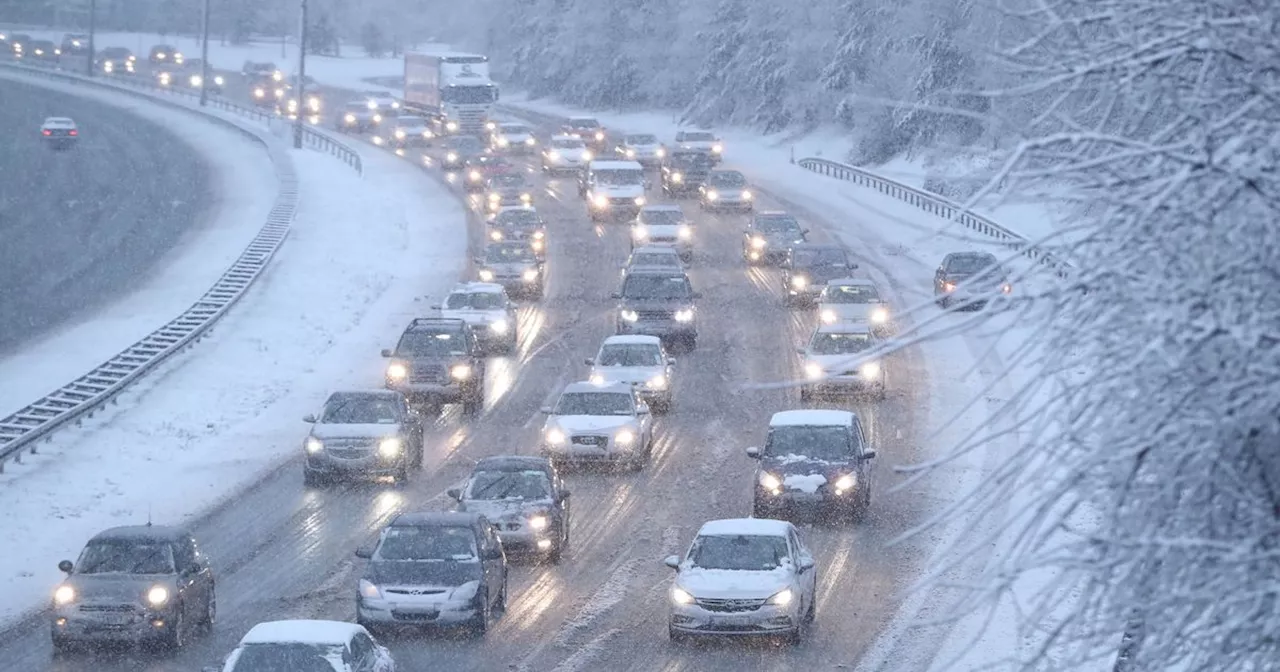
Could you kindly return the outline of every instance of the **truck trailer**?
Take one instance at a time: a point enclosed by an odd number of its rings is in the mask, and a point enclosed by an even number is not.
[[[498,86],[490,79],[488,58],[482,55],[406,53],[404,64],[404,105],[410,111],[423,115],[434,124],[438,135],[456,134],[483,135],[493,114],[494,105],[498,99]]]

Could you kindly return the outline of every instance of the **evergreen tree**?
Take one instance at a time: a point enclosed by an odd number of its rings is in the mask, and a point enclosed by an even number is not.
[[[719,0],[716,10],[708,26],[696,37],[707,44],[707,52],[695,78],[695,95],[685,113],[685,118],[695,121],[730,118],[736,107],[734,92],[735,84],[729,70],[730,66],[739,56],[746,42],[746,4],[744,0]]]
[[[361,44],[367,55],[371,57],[378,58],[385,56],[387,49],[387,45],[385,37],[380,27],[376,24],[370,21],[363,24],[361,31]]]

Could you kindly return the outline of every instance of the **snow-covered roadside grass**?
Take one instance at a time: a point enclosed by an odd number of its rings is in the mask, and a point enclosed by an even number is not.
[[[0,71],[0,76],[109,104],[142,118],[161,124],[191,145],[209,165],[214,195],[208,211],[170,252],[150,277],[139,280],[137,288],[131,293],[0,360],[0,417],[6,416],[111,357],[176,316],[200,298],[242,252],[262,226],[273,203],[279,185],[265,148],[236,131],[184,112],[145,102],[135,96]],[[92,130],[92,120],[81,119],[81,126]],[[128,179],[147,179],[143,176],[124,176]]]
[[[150,377],[121,396],[120,403],[78,429],[62,432],[38,455],[0,476],[0,508],[8,512],[0,523],[0,537],[14,542],[0,562],[0,620],[11,620],[43,605],[58,577],[56,561],[75,556],[86,539],[104,527],[147,520],[148,512],[159,523],[181,522],[219,504],[269,470],[295,456],[304,427],[296,420],[316,407],[336,387],[379,387],[381,380],[380,350],[422,307],[417,298],[455,283],[466,255],[464,214],[455,196],[425,180],[418,169],[388,154],[372,152],[366,157],[364,181],[328,157],[309,151],[294,154],[301,188],[300,210],[291,235],[262,279],[198,349],[176,357]]]

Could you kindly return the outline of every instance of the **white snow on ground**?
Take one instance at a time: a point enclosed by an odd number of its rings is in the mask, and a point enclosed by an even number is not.
[[[134,292],[66,326],[37,343],[26,344],[18,352],[0,360],[0,417],[4,417],[101,363],[175,317],[200,298],[241,253],[263,225],[279,186],[265,149],[238,132],[187,113],[141,101],[137,97],[90,87],[54,83],[42,78],[11,75],[17,79],[107,103],[164,126],[186,139],[211,167],[212,191],[216,195],[202,221],[170,251],[151,277],[145,279]],[[92,133],[93,119],[77,119],[86,133]],[[0,76],[12,76],[2,70]]]
[[[87,537],[108,526],[145,521],[149,510],[158,524],[189,519],[220,503],[299,451],[306,428],[298,419],[315,409],[331,389],[380,387],[382,380],[379,352],[423,304],[415,299],[453,285],[462,270],[466,244],[464,214],[455,196],[424,179],[417,168],[388,154],[369,152],[365,157],[366,178],[362,181],[345,165],[309,150],[294,156],[301,183],[300,208],[291,236],[255,287],[198,348],[178,356],[122,396],[119,404],[77,429],[64,431],[24,465],[9,465],[0,480],[0,538],[14,542],[0,560],[0,620],[12,619],[47,602],[49,588],[58,582],[57,561],[76,556]]]

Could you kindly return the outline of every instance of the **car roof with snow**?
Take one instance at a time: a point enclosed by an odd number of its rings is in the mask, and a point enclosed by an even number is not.
[[[592,161],[590,165],[592,170],[627,170],[644,171],[643,167],[638,162],[632,161]]]
[[[606,345],[620,345],[624,344],[631,345],[653,345],[657,346],[661,344],[660,338],[656,336],[644,335],[614,335],[606,338],[602,343],[602,347]]]
[[[875,284],[872,280],[864,278],[841,278],[828,281],[827,286],[830,287],[849,286],[870,287],[874,288]]]
[[[89,542],[110,540],[123,541],[123,540],[143,542],[173,542],[182,538],[187,534],[183,528],[147,524],[145,525],[119,526],[102,531],[92,537]]]
[[[567,118],[567,122],[571,124],[584,124],[582,125],[590,124],[599,125],[599,122],[596,118],[587,116],[572,116]]]
[[[497,283],[475,282],[462,282],[456,284],[449,294],[478,293],[501,294],[505,292],[503,286]]]
[[[629,384],[621,383],[614,383],[598,384],[588,381],[583,381],[567,384],[561,394],[578,393],[613,393],[630,395],[634,392]]]
[[[399,514],[389,523],[388,527],[459,527],[472,526],[483,516],[479,513],[471,512],[436,511],[420,511]]]
[[[483,458],[476,462],[474,472],[493,471],[513,472],[518,471],[542,471],[550,474],[552,467],[548,458],[528,455],[502,455]]]
[[[634,248],[631,253],[633,256],[638,254],[653,255],[663,255],[667,256],[678,257],[679,251],[669,246],[646,245]]]
[[[369,388],[365,389],[358,389],[340,390],[332,392],[326,401],[336,401],[355,398],[366,399],[370,399],[374,398],[392,400],[398,400],[402,397],[401,393],[393,390],[376,388]]]
[[[699,530],[698,536],[716,536],[739,535],[766,536],[785,536],[791,527],[789,523],[779,520],[756,518],[741,518],[737,519],[725,519],[709,521],[703,524]]]
[[[683,213],[683,209],[680,205],[667,203],[669,204],[660,204],[646,205],[641,209],[641,213],[648,212],[678,212]]]
[[[831,324],[821,324],[814,332],[816,333],[847,334],[860,334],[873,335],[873,330],[869,324],[857,322],[838,322]]]
[[[820,409],[803,409],[801,410],[792,410],[775,413],[770,420],[770,427],[789,426],[850,426],[854,424],[854,414],[848,411]]]
[[[366,632],[363,627],[354,623],[322,620],[282,620],[260,623],[252,627],[239,642],[243,645],[250,644],[293,643],[317,645],[346,645],[355,634]]]

